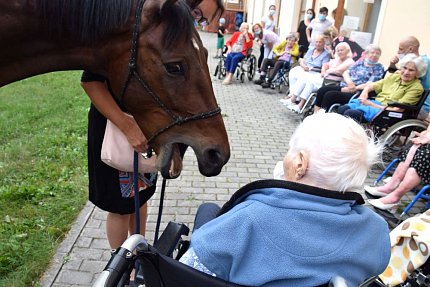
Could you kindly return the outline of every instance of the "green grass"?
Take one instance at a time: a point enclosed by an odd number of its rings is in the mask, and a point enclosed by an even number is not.
[[[87,200],[87,169],[86,165],[87,145],[87,113],[89,106],[89,100],[79,85],[81,71],[51,73],[23,80],[0,89],[0,286],[35,286],[49,263],[57,247]]]

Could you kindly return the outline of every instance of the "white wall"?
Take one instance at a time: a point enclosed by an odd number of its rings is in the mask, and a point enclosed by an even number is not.
[[[282,0],[280,9],[279,30],[279,34],[283,40],[290,32],[296,32],[298,27],[300,10],[300,1],[298,0],[292,1],[294,0]]]
[[[391,57],[397,53],[399,41],[404,37],[412,35],[418,38],[420,42],[420,53],[430,55],[430,31],[429,33],[430,21],[429,13],[430,9],[430,0],[409,0],[407,5],[404,1],[383,0],[377,29],[375,37],[375,41],[382,49],[381,61],[386,67],[388,64]]]

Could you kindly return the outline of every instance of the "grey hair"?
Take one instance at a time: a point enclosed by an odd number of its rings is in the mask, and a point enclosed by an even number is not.
[[[399,67],[402,68],[408,63],[413,62],[417,70],[417,77],[419,78],[423,77],[426,73],[428,67],[426,61],[423,60],[422,57],[416,56],[415,54],[409,53],[411,54],[407,54],[400,60],[399,65]]]
[[[375,50],[379,51],[380,55],[382,53],[382,49],[380,48],[381,47],[375,44],[369,44],[365,49],[365,54],[371,53],[370,52],[370,51]]]
[[[291,39],[293,38],[296,42],[297,38],[295,34],[295,33],[292,32],[290,33],[286,36],[286,40]]]
[[[320,187],[341,192],[348,191],[361,192],[368,173],[368,171],[372,165],[376,163],[381,150],[380,146],[358,123],[351,119],[335,113],[325,113],[322,111],[306,118],[299,126],[294,133],[290,141],[289,148],[289,154],[293,156],[297,155],[301,151],[306,152],[309,156],[309,163],[306,176],[310,184]]]

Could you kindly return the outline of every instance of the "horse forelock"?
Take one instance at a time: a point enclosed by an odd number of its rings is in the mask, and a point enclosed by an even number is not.
[[[103,36],[119,29],[127,22],[133,7],[133,0],[41,0],[35,0],[36,12],[42,20],[42,23],[50,34],[57,37],[70,36],[84,42],[95,42]]]
[[[166,23],[166,27],[164,33],[164,39],[163,41],[165,48],[170,48],[179,42],[188,42],[192,38],[195,31],[194,23],[192,17],[190,8],[186,2],[182,0],[180,0],[173,4],[174,5],[169,5],[160,11],[160,22]]]

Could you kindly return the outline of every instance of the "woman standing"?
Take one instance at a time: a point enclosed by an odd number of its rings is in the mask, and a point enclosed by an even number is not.
[[[106,230],[107,237],[110,247],[114,249],[118,248],[127,238],[129,233],[132,234],[135,232],[135,215],[134,196],[125,196],[125,193],[135,189],[131,184],[128,171],[119,171],[112,167],[104,163],[101,159],[101,150],[104,137],[106,124],[108,118],[123,132],[134,149],[139,152],[146,152],[148,148],[147,140],[135,120],[124,113],[122,108],[116,101],[113,95],[108,79],[100,75],[92,73],[88,71],[84,71],[81,80],[81,84],[84,90],[91,100],[91,105],[88,116],[88,161],[89,183],[89,200],[100,209],[107,211]],[[143,191],[139,182],[140,219],[141,217],[140,233],[145,234],[147,210],[147,206],[146,202],[155,190],[155,186],[156,176],[154,176],[151,183],[148,182],[147,189]],[[157,170],[149,170],[146,172],[154,172]]]
[[[270,5],[269,8],[269,14],[262,19],[260,24],[263,29],[275,32],[276,25],[275,24],[275,20],[274,16],[276,12],[276,6],[274,5]],[[265,45],[262,45],[260,49],[260,56],[258,60],[258,69],[260,70],[261,65],[264,58],[264,51]]]
[[[315,18],[315,11],[312,9],[308,9],[303,20],[300,23],[297,31],[299,40],[298,41],[300,55],[299,53],[300,58],[304,58],[303,57],[307,51],[309,46],[309,44],[306,33],[306,29],[314,18]]]

